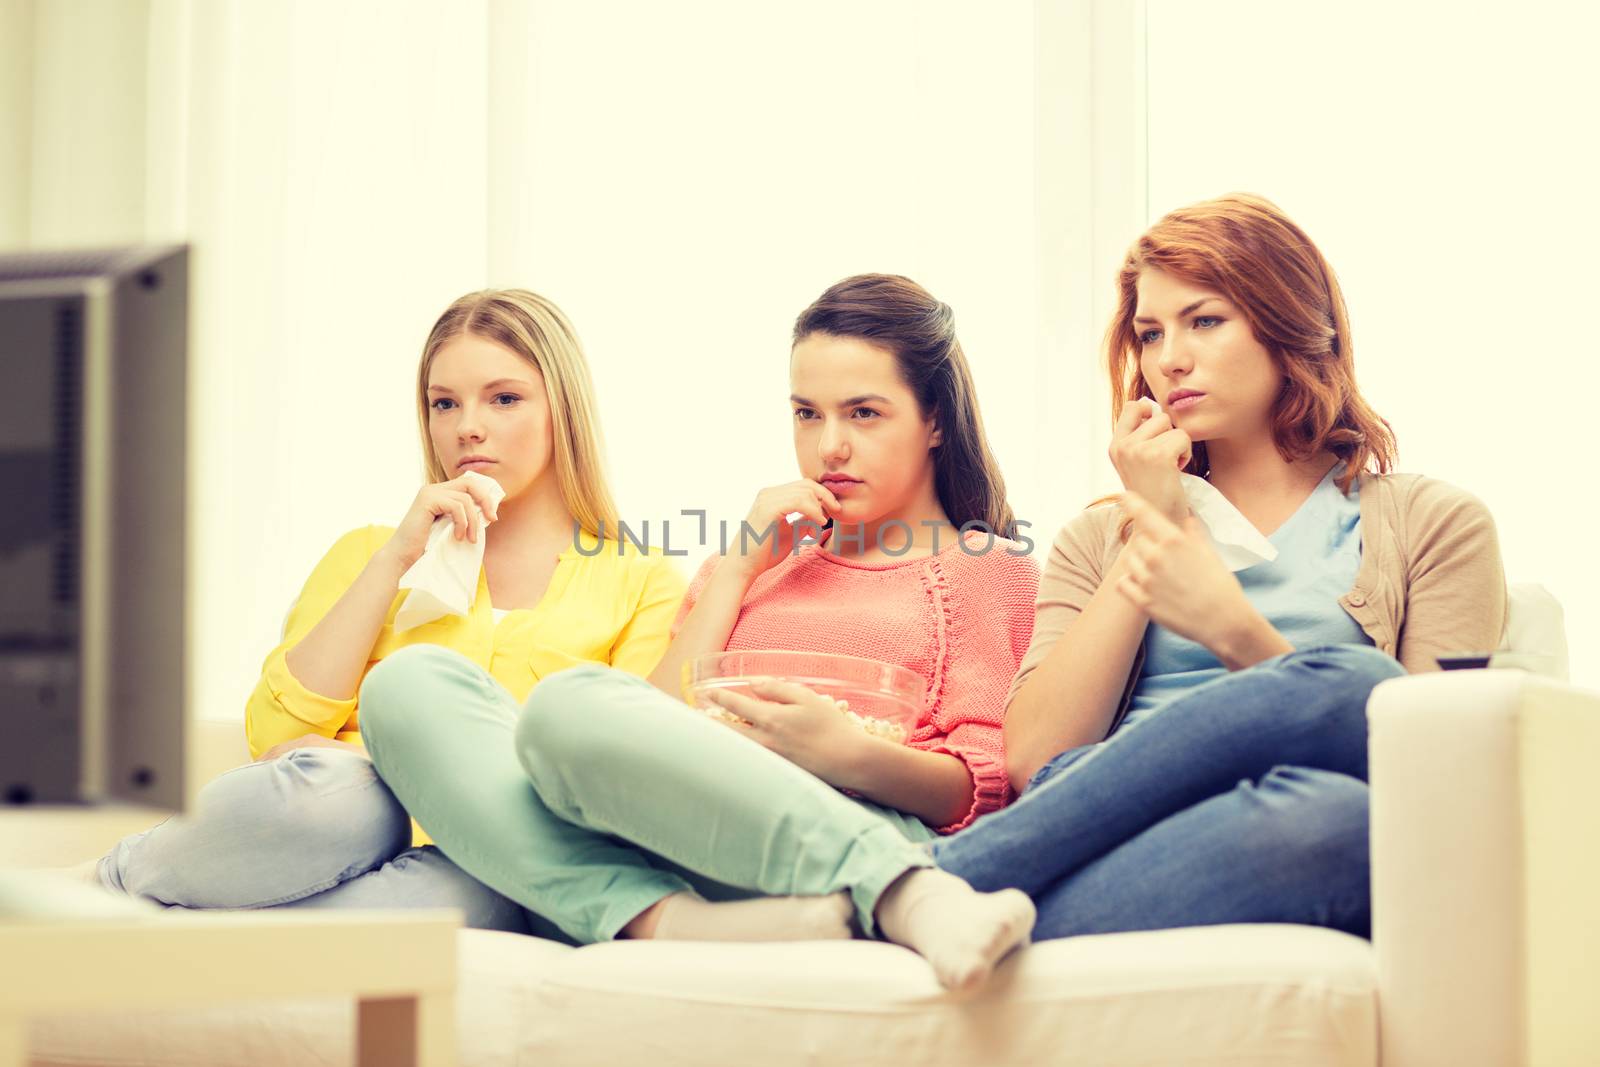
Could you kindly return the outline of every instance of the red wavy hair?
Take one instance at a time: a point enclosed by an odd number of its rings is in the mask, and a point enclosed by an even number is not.
[[[1344,492],[1362,471],[1388,472],[1395,462],[1396,444],[1391,427],[1362,399],[1356,384],[1347,308],[1334,271],[1309,237],[1269,200],[1249,194],[1235,193],[1172,211],[1133,244],[1118,274],[1119,305],[1105,337],[1114,421],[1128,400],[1151,395],[1140,370],[1138,332],[1134,325],[1139,274],[1153,268],[1224,295],[1240,309],[1258,342],[1266,348],[1284,377],[1272,409],[1273,437],[1285,460],[1296,461],[1327,450],[1346,462],[1340,485]],[[1196,443],[1187,472],[1204,477],[1210,469],[1203,443]]]

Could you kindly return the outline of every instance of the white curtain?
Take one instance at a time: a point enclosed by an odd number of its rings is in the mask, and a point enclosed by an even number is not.
[[[703,0],[692,5],[495,3],[494,90],[491,94],[491,282],[544,289],[574,316],[595,365],[626,516],[661,520],[693,507],[737,524],[757,488],[795,477],[786,399],[789,331],[796,314],[831,283],[853,273],[880,271],[908,274],[953,307],[1015,508],[1045,545],[1061,520],[1090,500],[1094,427],[1106,400],[1095,376],[1090,257],[1095,183],[1091,154],[1091,5],[828,1],[792,10],[731,0]],[[1124,210],[1123,242],[1140,220],[1137,210]]]

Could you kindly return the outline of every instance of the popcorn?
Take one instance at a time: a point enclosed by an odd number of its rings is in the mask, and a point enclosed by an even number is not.
[[[870,735],[897,744],[904,744],[909,732],[904,726],[881,718],[860,715],[850,710],[848,701],[837,699],[833,703],[850,723]],[[696,705],[695,709],[715,720],[736,726],[749,727],[753,723],[719,706],[706,704]]]
[[[753,726],[751,722],[719,706],[713,705],[695,705],[694,709],[715,720],[731,725],[745,727]]]
[[[843,700],[835,700],[836,705],[852,724],[863,730],[870,735],[898,744],[905,743],[907,731],[903,725],[871,716],[863,716],[849,710],[848,702]]]

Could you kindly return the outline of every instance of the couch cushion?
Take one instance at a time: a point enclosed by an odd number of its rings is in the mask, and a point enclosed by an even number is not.
[[[464,931],[461,935],[460,1048],[463,1067],[652,1065],[828,1064],[832,1067],[892,1063],[960,1067],[981,1063],[1117,1066],[1155,1063],[1369,1067],[1376,1062],[1377,1000],[1370,945],[1347,935],[1305,927],[1252,925],[1085,937],[1035,945],[1007,961],[989,987],[966,999],[944,995],[921,960],[902,948],[873,942],[767,944],[615,943],[576,949],[502,933]],[[31,1028],[36,1067],[92,1063],[120,1065],[343,1065],[351,1062],[352,1016],[350,1004],[255,1003],[234,1008],[44,1019]]]
[[[1507,622],[1503,641],[1492,662],[1494,666],[1517,667],[1564,681],[1569,678],[1568,649],[1562,604],[1543,586],[1535,583],[1513,583],[1508,586]]]
[[[833,1067],[895,1063],[968,1067],[977,1062],[1119,1065],[1150,1064],[1370,1064],[1376,1061],[1376,993],[1370,946],[1357,938],[1312,928],[1262,925],[1203,928],[1079,938],[1035,945],[1006,964],[994,983],[973,998],[945,996],[920,958],[897,946],[863,942],[780,945],[609,944],[579,951],[535,990],[525,1046],[539,1061],[586,1067],[636,1061],[642,1052],[652,1065],[828,1063]]]

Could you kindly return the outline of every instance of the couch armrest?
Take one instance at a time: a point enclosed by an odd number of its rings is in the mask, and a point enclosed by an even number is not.
[[[1379,685],[1369,703],[1372,798],[1373,935],[1379,973],[1382,1061],[1387,1067],[1588,1063],[1600,1047],[1600,876],[1600,695],[1519,671],[1481,670],[1405,677]]]

